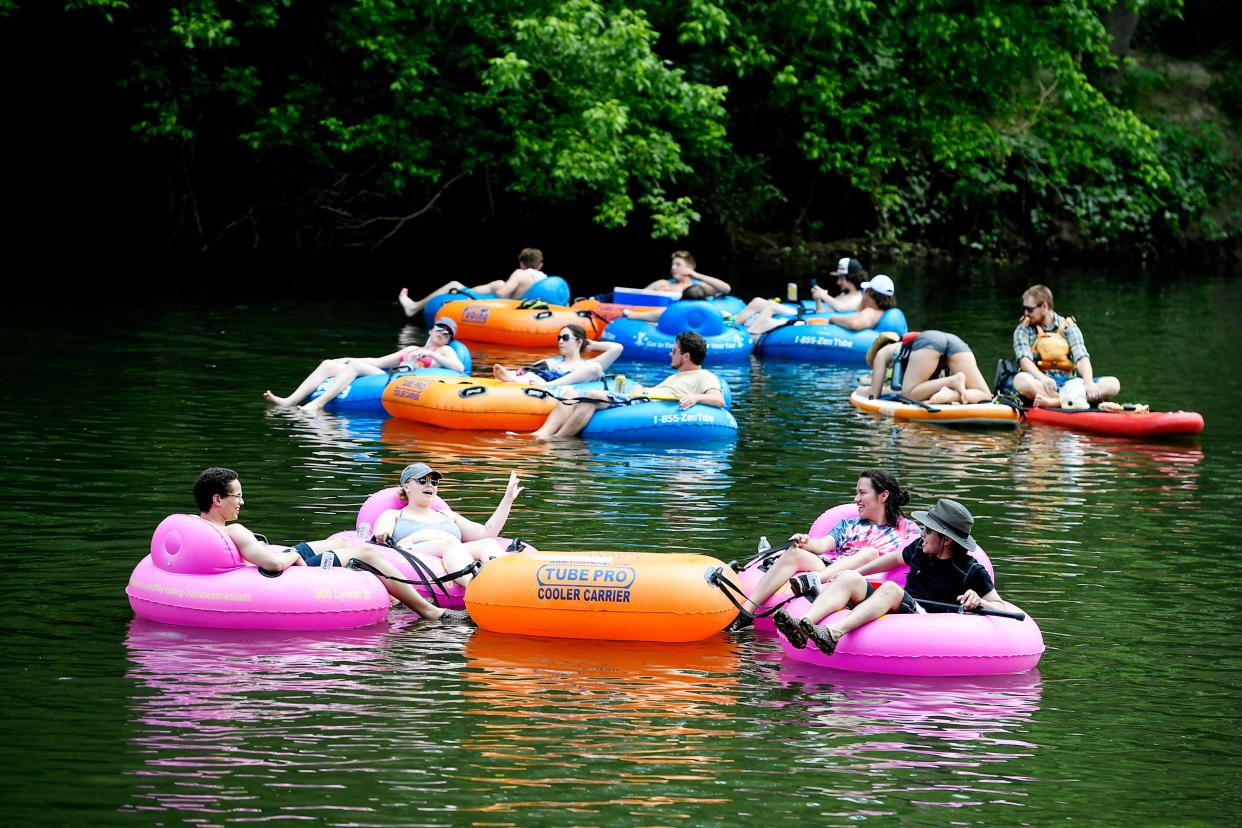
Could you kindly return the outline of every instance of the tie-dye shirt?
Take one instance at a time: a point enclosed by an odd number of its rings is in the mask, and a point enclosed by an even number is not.
[[[919,536],[918,526],[902,516],[896,526],[876,524],[862,518],[853,518],[840,521],[829,534],[836,540],[836,548],[822,556],[829,561],[853,554],[865,547],[871,547],[877,550],[880,555],[899,551]]]

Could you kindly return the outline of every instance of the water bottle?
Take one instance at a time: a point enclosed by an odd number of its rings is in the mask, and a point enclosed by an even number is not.
[[[367,542],[371,540],[372,535],[370,523],[363,522],[358,525],[356,532],[357,539],[363,542]]]
[[[758,544],[757,551],[759,553],[765,552],[772,548],[766,536],[761,536]]]
[[[798,288],[796,282],[791,282],[787,284],[786,300],[790,302],[797,302],[798,296]]]
[[[329,551],[322,553],[320,567],[324,570],[328,570],[332,568],[336,557],[334,551]]]

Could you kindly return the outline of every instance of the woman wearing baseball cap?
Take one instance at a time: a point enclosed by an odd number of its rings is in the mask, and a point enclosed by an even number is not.
[[[440,367],[459,372],[466,370],[461,359],[450,345],[456,335],[457,327],[455,320],[442,316],[434,323],[423,346],[411,346],[381,357],[369,358],[352,357],[328,359],[321,362],[289,396],[279,397],[270,390],[263,392],[264,399],[271,404],[284,406],[297,405],[310,396],[320,384],[329,379],[333,380],[319,397],[301,406],[304,411],[320,410],[336,397],[358,377],[383,373],[388,370],[404,366],[411,368],[426,367]]]
[[[497,555],[497,546],[492,541],[503,529],[513,503],[522,490],[515,472],[511,472],[505,492],[497,508],[485,524],[479,524],[460,515],[446,505],[440,510],[433,508],[443,474],[420,462],[408,465],[401,473],[399,499],[406,503],[402,508],[386,510],[375,520],[374,535],[378,542],[391,544],[408,552],[427,551],[442,558],[446,571],[456,572],[466,568],[474,561],[484,562]],[[473,576],[468,574],[457,579],[463,586]]]
[[[801,620],[796,620],[783,608],[772,616],[776,627],[795,648],[804,648],[809,639],[825,654],[831,655],[842,636],[888,613],[924,613],[919,600],[959,604],[969,610],[984,606],[994,609],[1003,609],[1002,601],[985,567],[969,554],[977,545],[971,534],[974,519],[970,512],[957,501],[941,498],[930,511],[915,511],[912,516],[923,528],[922,537],[899,552],[888,553],[860,569],[843,572],[819,594]],[[905,588],[889,580],[874,589],[863,576],[892,569],[903,563],[910,566]],[[823,618],[848,606],[853,608],[848,615],[829,626],[818,624]]]

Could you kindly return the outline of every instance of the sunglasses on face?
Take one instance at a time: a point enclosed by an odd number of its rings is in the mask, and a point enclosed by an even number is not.
[[[438,326],[433,328],[433,332],[437,332],[445,335],[451,338],[453,335],[450,329]]]
[[[1025,313],[1030,314],[1038,310],[1038,306],[1029,306],[1023,305]]]
[[[558,341],[563,342],[574,340],[574,336],[571,334],[560,334],[558,337]]]
[[[415,483],[421,486],[429,484],[439,487],[440,478],[429,475],[425,475],[425,476],[407,481]]]

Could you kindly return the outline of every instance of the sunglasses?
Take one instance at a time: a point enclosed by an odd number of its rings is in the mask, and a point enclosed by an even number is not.
[[[571,334],[561,334],[556,338],[561,342],[572,341],[575,337]]]
[[[1035,312],[1039,306],[1029,306],[1023,305],[1025,313],[1029,314]]]
[[[426,475],[419,478],[414,478],[410,481],[406,482],[413,482],[421,486],[429,484],[439,487],[440,477],[435,477],[431,475]]]
[[[437,332],[445,334],[451,338],[453,334],[451,330],[445,327],[441,326],[436,326],[433,328],[433,332]]]

